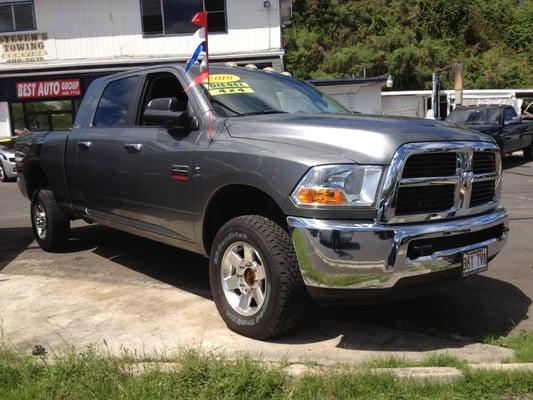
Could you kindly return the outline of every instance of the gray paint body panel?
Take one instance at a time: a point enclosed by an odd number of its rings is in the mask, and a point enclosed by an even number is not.
[[[148,129],[144,132],[134,127],[134,118],[129,116],[129,125],[122,128],[100,129],[91,127],[92,118],[102,92],[109,82],[134,75],[144,78],[148,74],[156,72],[171,72],[184,81],[183,66],[164,66],[137,70],[105,77],[94,81],[83,100],[72,131],[59,133],[36,133],[25,138],[16,146],[25,156],[18,167],[26,171],[24,176],[27,188],[31,185],[31,165],[37,165],[43,170],[61,205],[74,218],[89,218],[96,205],[91,198],[95,196],[103,200],[93,216],[99,222],[124,230],[128,224],[137,235],[144,231],[147,237],[200,253],[205,254],[202,232],[207,208],[218,191],[230,185],[242,185],[257,188],[270,196],[286,215],[305,218],[373,220],[376,216],[376,209],[333,210],[319,209],[298,209],[289,199],[291,192],[308,169],[316,165],[354,162],[363,164],[388,165],[395,151],[404,143],[459,140],[466,141],[492,141],[487,136],[439,122],[404,118],[385,118],[370,116],[289,114],[223,118],[212,115],[213,140],[208,138],[208,104],[200,89],[196,87],[189,91],[193,114],[199,119],[200,129],[180,138],[184,146],[174,149],[166,132],[155,132],[153,147],[145,133],[155,131]],[[168,186],[162,193],[159,179],[143,180],[140,188],[129,187],[136,183],[133,173],[143,174],[142,163],[133,165],[130,172],[124,162],[126,155],[120,145],[123,141],[132,139],[142,142],[148,151],[155,151],[147,159],[160,165],[152,165],[152,170],[161,177],[167,168],[170,174],[171,164],[189,164],[192,182],[180,192],[185,196],[176,207],[176,213],[172,213],[172,205],[167,201],[159,201],[157,207],[149,201],[159,195],[172,196],[172,190]],[[80,155],[79,140],[91,140],[87,132],[97,133],[103,137],[115,131],[116,150]],[[217,73],[235,73],[233,69],[215,67]],[[160,211],[152,218],[141,217],[150,215],[154,207]],[[123,197],[128,193],[133,193],[138,200]],[[115,199],[105,198],[110,192],[114,193]],[[97,171],[97,175],[89,179],[89,175]],[[124,204],[136,204],[128,209]],[[139,87],[136,102],[142,91]],[[87,176],[85,182],[80,176]],[[151,192],[150,196],[142,195]]]

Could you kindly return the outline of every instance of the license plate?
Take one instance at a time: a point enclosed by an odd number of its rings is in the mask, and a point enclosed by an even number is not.
[[[482,248],[463,253],[463,276],[465,276],[477,273],[484,271],[488,269],[488,250],[485,246],[484,248]]]

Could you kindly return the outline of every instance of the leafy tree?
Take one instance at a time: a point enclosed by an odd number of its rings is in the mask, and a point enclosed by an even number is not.
[[[331,78],[361,76],[365,70],[367,76],[392,74],[395,78],[395,89],[417,89],[430,88],[432,72],[439,71],[446,87],[453,87],[453,66],[455,62],[463,62],[466,71],[465,80],[467,87],[478,88],[524,87],[533,86],[533,0],[322,0],[294,0],[294,24],[284,30],[285,45],[287,52],[287,68],[300,78]]]

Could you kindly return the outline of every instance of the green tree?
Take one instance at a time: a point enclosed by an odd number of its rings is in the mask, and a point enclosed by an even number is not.
[[[301,79],[360,76],[366,71],[367,75],[381,75],[392,74],[395,78],[395,89],[421,89],[431,87],[431,76],[433,71],[440,71],[445,87],[453,85],[452,67],[455,62],[463,62],[465,66],[467,87],[477,88],[525,87],[533,85],[533,0],[525,0],[520,3],[514,0],[294,0],[294,25],[284,30],[287,68]]]

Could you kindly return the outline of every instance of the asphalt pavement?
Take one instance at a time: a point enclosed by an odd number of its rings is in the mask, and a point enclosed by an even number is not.
[[[315,357],[340,361],[356,360],[374,355],[391,354],[414,357],[436,350],[460,355],[471,361],[497,360],[509,355],[492,347],[474,344],[486,337],[502,335],[522,329],[533,330],[532,312],[533,282],[533,162],[526,163],[517,155],[504,158],[503,202],[509,212],[511,229],[509,242],[503,252],[490,263],[488,272],[462,280],[452,287],[424,298],[388,304],[331,309],[313,308],[302,329],[287,337],[266,344],[239,337],[227,330],[217,313],[210,296],[206,259],[174,248],[100,226],[74,222],[70,247],[62,254],[49,254],[39,249],[31,233],[28,202],[19,194],[16,183],[0,184],[0,331],[5,341],[23,347],[43,342],[50,347],[83,346],[96,342],[143,351],[147,349],[168,349],[198,341],[206,348],[224,348],[231,352],[257,350],[266,355],[295,353],[297,358]]]

